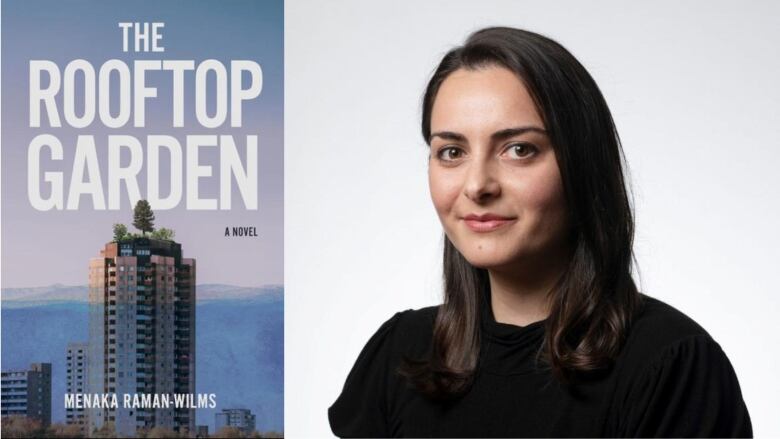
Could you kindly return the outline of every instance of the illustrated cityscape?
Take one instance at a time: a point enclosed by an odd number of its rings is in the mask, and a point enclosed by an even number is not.
[[[211,437],[208,426],[195,424],[195,403],[209,400],[207,395],[196,394],[196,260],[183,257],[181,244],[169,239],[159,239],[159,234],[150,236],[129,234],[115,229],[115,240],[106,244],[99,257],[90,259],[88,280],[88,340],[72,340],[62,354],[66,356],[67,370],[52,370],[52,363],[33,363],[25,370],[2,370],[2,411],[3,433],[33,437],[44,432],[65,437]],[[281,434],[269,432],[264,436],[257,432],[255,414],[243,407],[228,407],[215,414],[214,437],[273,437]],[[52,373],[66,374],[66,425],[59,431],[46,430],[52,423]],[[122,400],[126,398],[143,396],[170,397],[170,404],[158,403],[126,406]],[[120,400],[106,406],[104,401],[114,396]],[[175,396],[182,396],[178,404],[173,403]]]

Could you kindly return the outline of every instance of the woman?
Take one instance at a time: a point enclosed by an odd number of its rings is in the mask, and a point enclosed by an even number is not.
[[[472,34],[464,45],[447,53],[429,82],[423,101],[422,133],[430,148],[429,182],[432,199],[445,232],[444,263],[445,296],[443,305],[398,313],[380,327],[361,352],[338,399],[329,410],[330,425],[337,436],[470,436],[752,436],[752,426],[733,368],[721,348],[702,327],[673,307],[638,292],[631,276],[633,218],[623,177],[621,147],[608,107],[595,82],[580,63],[558,43],[534,33],[510,28],[488,28]]]

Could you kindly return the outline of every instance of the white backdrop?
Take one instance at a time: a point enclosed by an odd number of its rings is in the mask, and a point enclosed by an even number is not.
[[[676,307],[701,324],[719,342],[735,367],[757,437],[780,436],[780,420],[775,403],[780,392],[779,366],[780,304],[777,274],[780,263],[780,55],[780,2],[653,1],[640,4],[626,2],[526,1],[339,1],[333,2],[286,0],[285,237],[286,312],[285,317],[285,432],[288,437],[331,436],[326,409],[336,399],[361,348],[378,327],[396,311],[440,303],[442,232],[429,198],[426,174],[426,147],[420,134],[420,99],[428,77],[444,53],[476,29],[493,24],[520,27],[550,36],[568,48],[595,77],[613,113],[630,167],[636,206],[636,246],[643,291]]]

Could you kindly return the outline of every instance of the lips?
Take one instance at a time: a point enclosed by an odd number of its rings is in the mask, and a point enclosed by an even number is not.
[[[474,214],[470,214],[464,217],[463,219],[465,223],[472,231],[480,233],[489,232],[496,230],[510,223],[514,222],[517,218],[508,217],[491,213],[486,213],[480,215]]]

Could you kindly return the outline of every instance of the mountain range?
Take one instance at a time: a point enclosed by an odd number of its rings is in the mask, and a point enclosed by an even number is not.
[[[14,288],[3,288],[1,294],[3,303],[11,305],[33,304],[39,302],[67,301],[84,302],[88,301],[88,287],[84,285],[70,286],[58,284],[42,287]],[[197,302],[217,300],[248,299],[265,299],[274,300],[281,299],[283,295],[283,287],[278,285],[269,285],[258,287],[247,287],[222,284],[198,284],[196,290]]]

